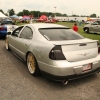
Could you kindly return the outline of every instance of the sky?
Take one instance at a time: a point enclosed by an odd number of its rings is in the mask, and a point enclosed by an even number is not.
[[[23,9],[31,11],[32,11],[36,10],[34,11],[49,12],[55,12],[53,13],[58,12],[64,14],[70,15],[74,14],[79,15],[90,15],[94,13],[98,16],[100,16],[100,9],[99,11],[100,4],[100,0],[0,0],[0,9],[1,9],[5,12],[3,13],[7,13],[8,9],[14,9],[15,13],[17,14],[19,12],[23,11]],[[57,8],[54,8],[55,7]]]

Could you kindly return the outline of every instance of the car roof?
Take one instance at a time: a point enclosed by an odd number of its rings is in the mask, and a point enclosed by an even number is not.
[[[53,28],[51,27],[56,28],[70,28],[62,25],[61,25],[50,23],[34,23],[32,24],[28,24],[29,25],[33,26],[33,27],[38,29],[41,28]],[[27,23],[26,25],[24,26],[27,26]]]
[[[34,31],[35,29],[36,34],[34,34],[34,37],[40,39],[38,40],[46,41],[48,40],[44,38],[40,33],[38,29],[43,28],[68,28],[68,29],[70,28],[62,25],[60,25],[53,23],[33,23],[31,24],[25,24],[21,26],[28,26],[33,27]]]

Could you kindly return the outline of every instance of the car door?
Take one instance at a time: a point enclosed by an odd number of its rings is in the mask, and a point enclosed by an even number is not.
[[[15,46],[17,50],[16,52],[17,56],[18,54],[23,60],[25,56],[28,48],[29,48],[30,43],[31,45],[33,34],[33,29],[32,31],[31,27],[27,26],[25,26],[23,30],[21,32],[19,36],[16,40],[15,43],[16,45]]]
[[[93,24],[92,22],[90,26],[90,31],[95,32],[99,32],[99,24],[96,20]]]
[[[98,22],[98,31],[100,34],[100,21],[96,21]]]
[[[15,42],[17,38],[18,40],[18,36],[20,32],[24,26],[20,26],[22,27],[19,27],[13,31],[11,35],[10,34],[8,38],[9,44],[9,45],[12,51],[16,52],[16,47],[14,46],[16,46]]]

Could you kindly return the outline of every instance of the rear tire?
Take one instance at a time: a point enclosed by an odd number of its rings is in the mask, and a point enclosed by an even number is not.
[[[5,40],[6,50],[10,51],[8,39],[6,38]]]
[[[87,28],[84,28],[84,32],[89,33],[89,28],[85,27]]]
[[[27,66],[29,71],[31,75],[36,76],[40,75],[39,74],[39,68],[36,60],[33,54],[31,53],[30,52],[27,56]]]

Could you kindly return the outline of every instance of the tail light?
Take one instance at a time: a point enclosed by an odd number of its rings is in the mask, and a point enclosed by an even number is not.
[[[5,28],[4,27],[0,27],[0,31],[4,30]]]
[[[60,45],[56,45],[50,52],[49,54],[49,58],[53,60],[66,60],[66,59],[63,53]]]

